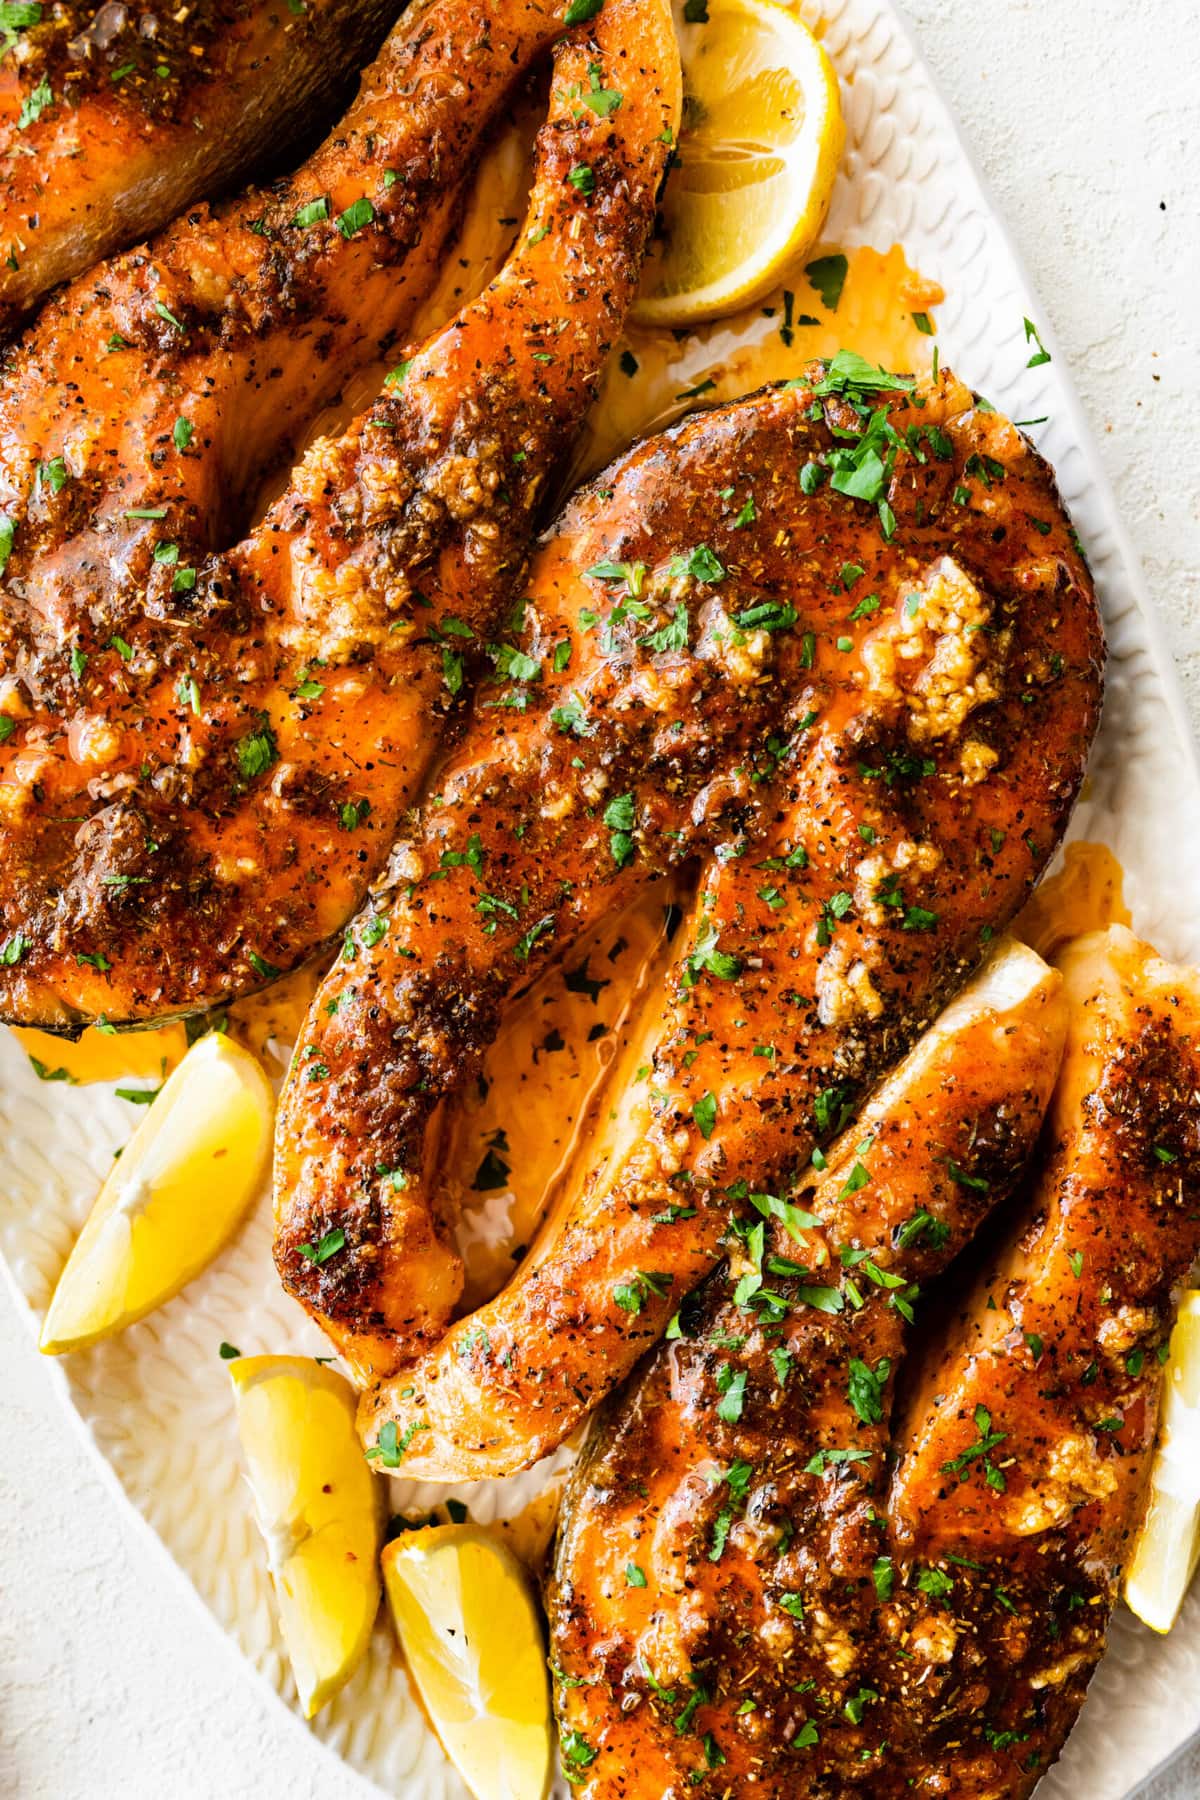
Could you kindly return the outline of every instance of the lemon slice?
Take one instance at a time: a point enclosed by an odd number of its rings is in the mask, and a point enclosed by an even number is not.
[[[845,138],[836,74],[824,50],[796,14],[771,0],[707,0],[707,22],[678,25],[684,84],[683,119],[676,163],[666,184],[661,211],[663,238],[648,257],[633,318],[645,325],[675,326],[726,313],[761,297],[775,284],[782,268],[813,246],[824,220]]]
[[[220,1033],[199,1039],[168,1079],[110,1173],[63,1270],[43,1325],[40,1347],[48,1355],[77,1350],[130,1325],[173,1296],[209,1263],[234,1231],[264,1177],[271,1146],[274,1103],[271,1087],[254,1057]]]
[[[380,1600],[378,1561],[384,1517],[380,1485],[364,1458],[355,1427],[357,1396],[349,1381],[309,1357],[262,1355],[231,1363],[240,1436],[277,1598],[281,1627],[305,1715],[311,1718],[349,1678],[367,1648]]]
[[[1186,1294],[1171,1336],[1157,1450],[1152,1468],[1148,1508],[1125,1578],[1125,1600],[1133,1612],[1154,1630],[1164,1634],[1174,1623],[1200,1555],[1200,1292]]]
[[[441,1742],[477,1800],[541,1800],[549,1785],[552,1760],[549,1684],[541,1624],[527,1577],[513,1553],[479,1526],[451,1525],[406,1534],[389,1544],[383,1554],[384,1582],[393,1619],[410,1670]]]

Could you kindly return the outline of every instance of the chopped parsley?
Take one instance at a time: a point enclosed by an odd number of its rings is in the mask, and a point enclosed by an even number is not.
[[[301,229],[307,229],[313,225],[329,217],[329,201],[323,197],[306,204],[297,211],[292,221],[295,226]]]
[[[664,1298],[672,1285],[671,1275],[635,1270],[630,1281],[615,1286],[612,1296],[615,1304],[622,1310],[635,1316],[641,1313],[651,1295]]]
[[[747,1375],[745,1370],[734,1372],[729,1364],[723,1364],[717,1373],[716,1382],[720,1398],[716,1409],[719,1418],[726,1423],[735,1423],[741,1420],[744,1404]]]
[[[698,932],[693,949],[686,959],[685,972],[685,983],[692,986],[703,971],[723,980],[734,980],[741,971],[740,958],[720,950],[718,928],[710,921],[705,921]]]
[[[333,1228],[324,1234],[315,1247],[310,1242],[297,1246],[300,1255],[313,1266],[321,1266],[345,1247],[347,1235],[341,1226]]]
[[[629,792],[610,801],[604,811],[603,822],[611,831],[610,849],[613,860],[618,869],[624,868],[632,859],[635,853],[635,843],[632,835],[635,823],[635,806],[633,793]]]
[[[335,223],[340,234],[347,240],[376,219],[375,208],[369,198],[362,196],[357,199],[336,218]]]
[[[427,1421],[418,1421],[410,1424],[401,1435],[394,1420],[387,1420],[380,1429],[378,1443],[364,1451],[368,1460],[378,1459],[382,1466],[389,1468],[399,1467],[401,1460],[417,1434],[431,1429]]]
[[[1023,321],[1025,341],[1027,345],[1032,341],[1036,346],[1036,350],[1030,355],[1026,367],[1033,368],[1051,362],[1051,355],[1044,347],[1037,328],[1031,320],[1024,317]]]
[[[706,1141],[711,1138],[716,1123],[717,1113],[717,1102],[711,1091],[707,1091],[692,1106],[692,1116],[702,1136]]]
[[[239,769],[244,779],[251,780],[264,773],[278,760],[278,753],[272,729],[265,720],[255,731],[238,741],[235,747]]]
[[[836,312],[841,298],[848,272],[848,261],[845,255],[838,253],[816,259],[805,266],[804,271],[810,285],[818,294],[822,303],[829,312]]]
[[[889,1359],[882,1358],[873,1372],[866,1362],[858,1358],[851,1358],[849,1365],[848,1397],[859,1420],[866,1424],[879,1423],[883,1417],[883,1390],[891,1368]]]
[[[53,94],[49,83],[43,78],[24,98],[17,121],[18,130],[24,130],[37,121],[48,107],[53,104]]]
[[[712,550],[702,542],[686,552],[673,555],[667,565],[666,572],[668,580],[676,580],[686,576],[700,582],[716,585],[725,578],[727,570]]]
[[[991,1462],[991,1452],[1006,1439],[1008,1433],[992,1431],[992,1414],[981,1404],[976,1406],[973,1416],[977,1439],[954,1458],[940,1466],[942,1472],[955,1474],[961,1483],[968,1480],[974,1463],[979,1462],[988,1486],[999,1492],[1006,1491],[1006,1479],[1002,1471]]]

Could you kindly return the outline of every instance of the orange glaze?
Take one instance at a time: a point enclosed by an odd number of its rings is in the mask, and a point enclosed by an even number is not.
[[[585,1800],[657,1800],[695,1790],[728,1800],[913,1800],[1023,1800],[1035,1787],[1071,1728],[1104,1641],[1122,1570],[1142,1516],[1173,1295],[1197,1251],[1199,1017],[1196,972],[1169,965],[1120,926],[1075,941],[1041,979],[1042,1004],[971,1042],[935,1028],[830,1153],[827,1170],[791,1196],[803,1209],[793,1231],[779,1222],[757,1254],[783,1261],[769,1310],[741,1285],[754,1261],[743,1247],[690,1303],[675,1340],[656,1349],[594,1432],[568,1486],[549,1603],[560,1728]],[[976,1277],[950,1271],[950,1318],[920,1318],[896,1413],[887,1392],[855,1393],[862,1376],[895,1385],[907,1333],[889,1293],[914,1301],[1019,1176],[1054,1086],[1031,1194]],[[864,1282],[842,1305],[821,1305],[818,1288],[790,1288],[818,1268],[843,1282],[869,1249],[896,1287]],[[905,1230],[918,1205],[943,1232]]]
[[[662,0],[610,0],[594,31],[568,36],[534,0],[473,20],[469,44],[460,0],[430,0],[416,39],[401,25],[343,125],[286,189],[182,220],[145,255],[97,272],[51,304],[14,356],[0,429],[10,543],[5,575],[17,605],[0,697],[11,723],[4,752],[6,957],[2,1014],[15,1022],[73,1028],[102,1014],[121,1023],[205,1010],[305,960],[345,922],[388,853],[398,813],[422,783],[444,709],[463,677],[424,634],[436,601],[486,643],[515,580],[548,468],[558,466],[631,297],[678,102],[678,62]],[[490,109],[507,111],[515,77],[557,39],[552,121],[539,135],[538,172],[520,245],[482,299],[409,358],[396,382],[337,444],[322,440],[256,534],[224,555],[229,509],[299,418],[339,386],[343,371],[410,326],[425,279],[408,285],[407,252],[433,277],[458,172],[471,173]],[[610,118],[573,105],[570,94],[598,57],[620,74],[651,53]],[[289,626],[274,604],[286,588],[298,604]],[[288,309],[303,286],[307,338]],[[569,178],[576,165],[590,171],[589,193]],[[64,341],[77,359],[64,389]]]
[[[1062,868],[1042,882],[1025,905],[1014,924],[1014,933],[1040,954],[1050,959],[1067,941],[1113,924],[1130,925],[1131,915],[1123,897],[1124,869],[1106,845],[1082,841],[1068,844],[1064,851]]]
[[[528,200],[535,136],[545,109],[540,88],[526,90],[515,103],[509,123],[497,134],[481,160],[475,180],[464,202],[460,224],[441,260],[437,278],[415,313],[409,329],[410,342],[418,343],[442,328],[463,307],[475,300],[499,271],[511,251]],[[321,436],[339,436],[357,415],[373,404],[389,371],[403,359],[399,351],[385,359],[376,359],[350,373],[337,396],[315,414],[297,436],[296,460]],[[260,489],[252,516],[256,522],[287,486],[288,469],[273,469]]]
[[[736,1180],[738,1156],[752,1157],[755,1182],[804,1154],[800,1062],[823,1081],[825,1028],[853,1018],[859,1057],[866,1051],[855,981],[904,981],[918,966],[946,975],[956,956],[948,907],[975,892],[975,832],[985,830],[987,924],[1003,916],[995,855],[1024,895],[1058,832],[1052,815],[1026,838],[1010,829],[1016,804],[1026,829],[1046,745],[1030,727],[1023,680],[1004,663],[1012,736],[985,746],[1004,767],[993,785],[964,743],[963,780],[948,768],[944,810],[959,809],[958,824],[934,820],[936,789],[924,770],[889,769],[877,714],[862,717],[864,669],[880,671],[874,690],[893,709],[905,703],[883,677],[889,648],[907,651],[910,585],[948,538],[982,592],[1007,592],[1013,533],[1045,476],[999,415],[978,413],[945,373],[918,410],[926,427],[944,421],[954,457],[1016,456],[981,515],[963,513],[954,469],[943,457],[919,464],[922,480],[943,483],[948,514],[898,477],[909,526],[883,551],[875,517],[821,495],[808,508],[795,472],[809,449],[813,393],[776,390],[702,416],[642,446],[573,504],[526,579],[529,653],[542,674],[511,709],[489,693],[439,784],[439,801],[393,861],[403,888],[313,1010],[311,1073],[292,1077],[279,1135],[277,1262],[345,1345],[364,1318],[398,1367],[458,1311],[463,1274],[421,1119],[468,1086],[512,996],[527,985],[534,942],[562,946],[606,916],[614,898],[612,836],[595,796],[596,770],[633,819],[639,849],[620,893],[718,839],[736,851],[712,878],[710,915],[687,928],[681,944],[716,934],[734,963],[755,958],[754,1005],[717,990],[726,977],[683,982],[661,1025],[642,1157],[617,1156],[615,1174],[583,1190],[551,1257],[526,1259],[497,1309],[430,1348],[425,1389],[407,1365],[396,1382],[426,1399],[391,1421],[420,1474],[434,1465],[433,1393],[471,1402],[473,1437],[458,1431],[434,1479],[461,1479],[482,1460],[541,1455],[582,1415],[588,1370],[605,1386],[669,1316],[686,1282],[704,1272],[710,1209],[672,1213],[671,1180],[684,1169]],[[766,633],[751,666],[709,654],[708,623],[761,595],[785,595],[809,631]],[[893,921],[894,947],[875,938],[890,923],[868,886],[884,865],[863,862],[861,825],[908,869],[913,845],[936,828],[937,865],[906,877],[913,922]],[[824,722],[785,796],[766,785],[778,758],[768,747],[784,704]],[[733,826],[755,844],[762,827],[782,870],[797,842],[807,850],[806,876],[764,896],[759,855],[739,860]],[[643,620],[618,622],[598,556],[641,568]],[[919,1005],[899,985],[862,998],[892,1047]],[[346,1231],[345,1255],[321,1267],[319,1292],[310,1294],[311,1266],[290,1249],[337,1223]],[[820,907],[863,882],[867,915],[839,938],[818,929]],[[689,643],[658,651],[645,630],[690,603]],[[849,569],[873,593],[897,596],[868,609],[846,598],[840,572]],[[513,1393],[523,1382],[539,1416],[515,1444]],[[716,569],[674,571],[674,553],[704,541]],[[1040,530],[1029,574],[1056,583],[1066,537],[1049,567]],[[565,736],[558,713],[573,692],[589,730]],[[612,639],[582,618],[580,599],[611,617]],[[755,513],[741,521],[746,489],[730,480],[753,468]],[[495,1368],[506,1388],[493,1413],[483,1391]],[[918,534],[917,517],[938,521],[936,547]],[[1056,732],[1062,717],[1061,688],[1043,715]],[[921,940],[929,913],[937,927],[933,960]],[[1055,653],[1067,615],[1054,603]],[[571,654],[553,667],[549,648],[563,641]],[[764,780],[729,784],[746,765]],[[958,742],[952,717],[931,722]],[[821,546],[802,561],[791,544]]]
[[[294,139],[310,138],[378,42],[396,9],[385,0],[297,0],[290,6],[275,0],[206,0],[178,7],[97,6],[94,0],[54,0],[56,4],[7,10],[0,78],[0,336],[7,336],[45,293],[115,250],[136,243],[200,196],[226,192],[241,174],[270,158],[276,168]]]
[[[131,1079],[162,1079],[178,1065],[189,1046],[185,1026],[178,1022],[147,1030],[118,1030],[103,1024],[87,1027],[75,1041],[34,1028],[14,1027],[11,1032],[45,1080],[62,1080],[74,1086]],[[225,1030],[264,1062],[270,1074],[282,1074],[289,1049],[298,1040],[307,1010],[324,970],[320,963],[302,967],[260,992],[246,997],[210,1020],[211,1026]]]
[[[32,1028],[17,1028],[12,1032],[42,1080],[60,1080],[74,1086],[133,1078],[162,1080],[179,1063],[188,1045],[183,1024],[173,1024],[149,1031],[119,1032],[99,1025],[88,1028],[74,1041]]]
[[[34,1028],[14,1027],[11,1032],[33,1062],[45,1071],[41,1079],[59,1079],[76,1086],[130,1079],[162,1079],[175,1068],[189,1047],[185,1026],[178,1022],[147,1030],[117,1030],[104,1024],[87,1027],[75,1041]],[[323,963],[304,965],[260,992],[246,997],[211,1019],[212,1026],[226,1031],[262,1060],[272,1075],[282,1074],[290,1048],[299,1038],[305,1015],[324,971]]]
[[[890,369],[924,373],[931,368],[935,336],[922,334],[913,321],[913,311],[926,313],[944,299],[943,290],[910,268],[900,245],[883,251],[861,245],[841,252],[831,245],[806,254],[766,300],[678,338],[673,331],[629,324],[607,367],[600,393],[577,445],[568,486],[600,468],[633,439],[663,428],[699,403],[705,405],[736,398],[770,382],[792,379],[813,358],[829,357],[847,347]],[[807,263],[840,253],[846,257],[847,274],[835,311],[825,306],[803,270]],[[637,362],[637,372],[627,373],[629,356]]]

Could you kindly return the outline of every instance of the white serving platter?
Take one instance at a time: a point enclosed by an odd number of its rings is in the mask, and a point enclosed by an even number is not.
[[[1095,572],[1111,649],[1104,721],[1071,836],[1106,841],[1125,868],[1135,927],[1168,955],[1200,961],[1200,766],[1164,642],[1044,309],[1030,285],[899,11],[887,0],[799,0],[803,16],[821,30],[842,82],[849,141],[825,237],[841,246],[902,244],[909,264],[945,287],[937,334],[943,360],[1014,419],[1047,418],[1030,433],[1053,465]],[[233,1245],[177,1299],[120,1338],[55,1365],[59,1393],[112,1487],[146,1524],[146,1549],[177,1575],[181,1609],[202,1604],[256,1679],[300,1719],[274,1616],[267,1572],[240,1466],[221,1339],[234,1340],[245,1353],[328,1348],[275,1281],[269,1253],[269,1206],[265,1198]],[[137,1118],[110,1090],[40,1083],[12,1036],[0,1032],[0,1115],[9,1170],[0,1197],[0,1246],[14,1300],[35,1330],[67,1253],[116,1148],[128,1139]],[[1169,1638],[1159,1640],[1121,1611],[1081,1719],[1060,1762],[1038,1788],[1038,1800],[1122,1800],[1200,1726],[1200,1589]],[[465,1800],[465,1790],[422,1719],[382,1615],[368,1657],[349,1685],[308,1729],[314,1761],[335,1754],[363,1776],[363,1790],[416,1800]],[[471,1492],[472,1514],[481,1519],[516,1510],[539,1479],[536,1473]],[[1025,318],[1036,320],[1053,360],[1029,370]],[[398,1483],[394,1504],[410,1506],[419,1490]],[[423,1490],[429,1499],[468,1491]]]

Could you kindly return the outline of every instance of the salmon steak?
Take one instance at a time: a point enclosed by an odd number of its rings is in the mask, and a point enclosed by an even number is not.
[[[187,7],[148,12],[115,0],[6,0],[0,31],[0,334],[9,333],[50,289],[157,229],[196,198],[210,197],[265,160],[277,163],[290,144],[328,118],[365,58],[375,52],[398,7],[391,0],[204,0]]]
[[[1046,468],[1017,430],[945,372],[924,387],[843,353],[795,383],[701,415],[633,449],[570,504],[532,561],[521,622],[495,640],[470,724],[314,1000],[280,1105],[276,1162],[276,1259],[283,1279],[366,1379],[361,1429],[384,1466],[436,1480],[472,1479],[525,1467],[560,1443],[662,1332],[686,1293],[722,1258],[731,1183],[768,1190],[798,1168],[972,972],[1045,866],[1071,811],[1098,718],[1102,641],[1090,579]],[[474,1079],[483,1051],[530,976],[658,875],[687,866],[699,882],[656,1013],[626,1145],[574,1191],[496,1299],[464,1318],[454,1212],[438,1182],[438,1112]]]
[[[1025,1800],[1057,1754],[1085,1696],[1144,1508],[1173,1298],[1200,1248],[1195,1196],[1200,1173],[1200,984],[1119,927],[1070,943],[1053,973],[1023,946],[1000,951],[830,1152],[826,1166],[778,1195],[729,1195],[726,1265],[684,1303],[669,1331],[600,1420],[568,1485],[548,1600],[564,1765],[587,1800],[677,1800],[697,1790],[731,1797],[953,1796],[955,1800]],[[925,1324],[916,1309],[993,1209],[1003,1215],[1003,1248],[994,1230]],[[1044,1137],[1028,1193],[1005,1207],[1049,1099]]]
[[[57,294],[7,354],[0,404],[0,1017],[62,1031],[94,1019],[129,1023],[191,1013],[270,981],[324,947],[356,911],[436,753],[446,715],[487,642],[501,634],[548,477],[581,420],[633,294],[680,111],[680,67],[666,0],[616,0],[565,32],[563,14],[525,0],[428,0],[394,27],[347,115],[297,174],[216,209],[197,204],[155,239],[94,269]],[[417,305],[433,284],[457,200],[489,126],[542,55],[553,56],[548,116],[538,138],[528,209],[507,262],[486,289],[422,344],[405,340]],[[262,475],[355,370],[383,355],[395,361],[378,399],[338,437],[318,437],[267,514],[242,537]]]

